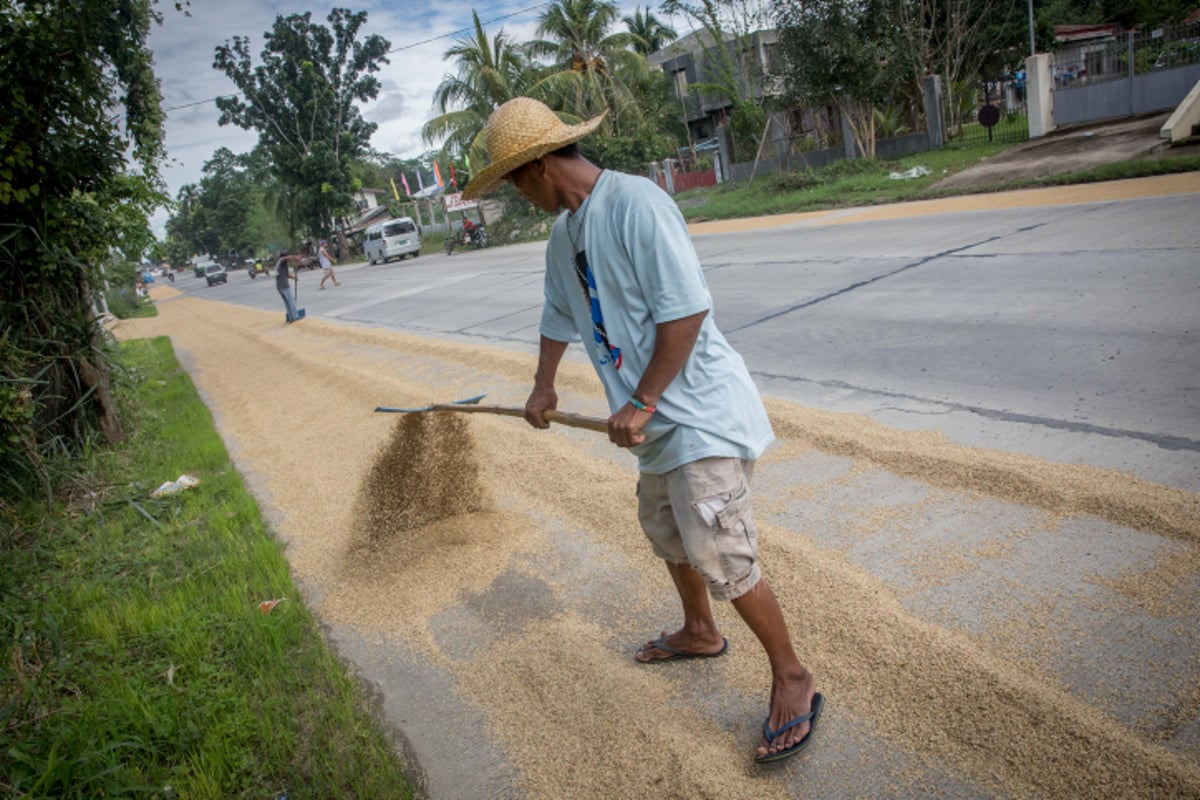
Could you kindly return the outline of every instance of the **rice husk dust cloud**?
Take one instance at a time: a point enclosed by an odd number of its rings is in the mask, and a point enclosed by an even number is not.
[[[483,494],[479,480],[478,461],[466,420],[449,413],[426,412],[403,414],[396,422],[393,433],[368,471],[357,501],[352,537],[354,550],[371,552],[390,542],[396,548],[398,540],[417,529],[447,519],[484,510]],[[404,542],[405,550],[428,546],[428,542]]]
[[[489,391],[489,401],[522,404],[534,369],[534,355],[309,320],[286,327],[276,314],[183,297],[159,304],[159,317],[120,323],[118,337],[169,335],[278,536],[310,603],[323,620],[400,646],[449,679],[455,702],[478,711],[484,732],[514,774],[507,795],[539,798],[928,796],[1166,798],[1200,797],[1200,625],[1200,503],[1196,495],[1103,470],[954,445],[935,433],[894,431],[861,416],[816,411],[780,401],[767,404],[780,444],[759,462],[754,486],[765,572],[781,602],[798,653],[815,672],[828,702],[814,746],[781,769],[761,770],[750,764],[770,686],[768,667],[754,639],[726,603],[714,608],[732,649],[722,659],[646,668],[632,663],[635,646],[680,623],[667,573],[649,551],[636,521],[634,460],[597,434],[560,428],[536,432],[520,420],[479,414],[375,415],[376,405],[420,406]],[[559,370],[560,407],[603,416],[602,392],[588,365],[568,359]],[[966,585],[990,586],[967,617],[958,603],[935,604]],[[295,414],[245,414],[265,397],[287,397]],[[1115,631],[1112,652],[1097,653],[1093,639]],[[950,525],[952,536],[928,540],[933,524]],[[480,756],[468,747],[452,757],[470,765]]]

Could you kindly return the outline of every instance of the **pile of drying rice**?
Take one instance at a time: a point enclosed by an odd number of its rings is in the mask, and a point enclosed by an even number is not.
[[[532,430],[521,420],[480,415],[412,414],[399,419],[372,413],[378,403],[418,406],[487,391],[516,403],[524,399],[533,365],[529,356],[309,320],[301,326],[283,326],[278,315],[192,299],[161,304],[158,318],[122,323],[119,336],[169,334],[220,425],[226,441],[288,547],[289,560],[323,617],[364,634],[399,639],[451,680],[456,703],[477,710],[488,738],[518,775],[512,793],[544,798],[861,796],[1200,797],[1200,757],[1195,749],[1200,670],[1161,676],[1157,698],[1118,697],[1142,716],[1134,730],[1115,721],[1115,707],[1062,684],[1036,643],[1052,616],[1022,620],[1024,635],[1001,639],[927,619],[906,608],[893,585],[852,560],[857,541],[918,528],[933,506],[928,496],[868,511],[828,499],[864,492],[881,469],[928,487],[938,503],[955,502],[964,527],[999,501],[1034,510],[1040,522],[1014,524],[1009,539],[982,541],[923,563],[918,579],[970,580],[978,557],[1004,564],[1022,538],[1059,536],[1060,523],[1082,512],[1159,538],[1178,553],[1126,578],[1059,587],[1045,603],[1069,601],[1101,612],[1131,599],[1155,615],[1194,622],[1163,633],[1194,652],[1200,515],[1196,496],[1104,471],[955,446],[934,435],[892,431],[863,418],[770,403],[781,445],[762,462],[756,484],[765,486],[786,461],[819,453],[846,461],[844,471],[757,499],[762,515],[798,523],[762,523],[763,558],[798,650],[830,700],[817,744],[783,769],[759,770],[749,764],[770,687],[768,667],[752,636],[725,604],[715,609],[734,647],[722,660],[647,668],[632,664],[632,649],[680,619],[667,574],[651,555],[635,521],[633,460],[594,433]],[[564,363],[558,381],[564,409],[604,413],[595,378],[584,364]],[[841,525],[844,544],[819,546],[802,523],[820,503],[822,524]],[[241,413],[276,395],[289,398],[299,416]],[[476,760],[467,736],[445,759],[468,764]],[[997,607],[994,614],[1017,617],[1019,609]],[[896,538],[897,560],[910,543]]]

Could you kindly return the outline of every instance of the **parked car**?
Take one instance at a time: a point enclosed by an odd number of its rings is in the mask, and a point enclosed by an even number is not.
[[[216,263],[210,263],[204,266],[204,275],[208,286],[212,286],[218,283],[227,284],[228,276],[227,271],[223,265]]]
[[[364,252],[369,264],[384,263],[393,258],[418,257],[422,245],[420,234],[416,222],[408,216],[370,225],[366,230],[364,238]]]

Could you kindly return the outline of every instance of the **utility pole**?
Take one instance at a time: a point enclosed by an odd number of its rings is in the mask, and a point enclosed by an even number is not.
[[[1030,55],[1032,56],[1036,55],[1034,18],[1033,7],[1033,0],[1028,0],[1029,35],[1030,37]]]

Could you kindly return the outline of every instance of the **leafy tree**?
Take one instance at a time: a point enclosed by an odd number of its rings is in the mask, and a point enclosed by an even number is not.
[[[182,186],[177,194],[174,206],[175,212],[166,220],[165,229],[169,241],[175,241],[190,254],[201,252],[209,252],[210,248],[215,248],[216,243],[208,244],[203,241],[204,224],[202,218],[203,213],[198,184],[190,183]]]
[[[163,244],[164,252],[164,258],[172,267],[177,268],[186,264],[194,252],[194,248],[187,242],[177,236],[169,235]]]
[[[468,155],[474,163],[483,164],[485,152],[479,138],[488,117],[494,109],[508,100],[527,93],[532,76],[532,66],[523,49],[515,44],[501,29],[490,41],[477,14],[473,10],[473,36],[458,39],[443,55],[443,60],[454,59],[457,63],[455,75],[447,75],[434,92],[434,107],[441,113],[425,124],[422,131],[423,138],[430,143],[443,141],[443,149],[449,153]]]
[[[416,158],[401,159],[389,153],[371,151],[355,164],[355,174],[361,181],[363,186],[386,189],[390,198],[394,201],[395,197],[391,192],[393,181],[401,201],[407,197],[400,176],[404,173],[411,181],[419,168],[428,171],[427,163],[441,154],[430,152]],[[464,183],[464,177],[460,172],[457,177],[460,188]],[[450,176],[446,174],[444,178],[449,181]]]
[[[1180,21],[1196,8],[1194,0],[1053,0],[1047,3],[1038,3],[1037,16],[1045,19],[1049,25],[1070,24],[1116,23],[1128,29],[1153,26],[1166,22]]]
[[[252,66],[249,38],[237,36],[217,49],[213,67],[224,71],[240,91],[241,96],[219,98],[220,122],[258,131],[260,144],[271,161],[273,171],[288,192],[291,208],[314,237],[331,229],[335,218],[352,209],[355,190],[351,164],[367,149],[369,138],[377,126],[363,118],[356,104],[377,97],[381,85],[373,75],[386,60],[389,42],[376,34],[357,41],[368,14],[334,7],[327,18],[329,28],[312,22],[311,13],[277,16],[272,30],[266,34],[259,67]]]
[[[118,251],[138,259],[153,240],[147,218],[165,199],[160,178],[163,112],[146,36],[159,17],[151,0],[112,0],[103,4],[45,0],[38,3],[6,3],[0,10],[0,96],[6,98],[4,115],[0,115],[0,199],[4,221],[0,228],[0,487],[0,494],[19,493],[39,481],[51,498],[55,490],[49,455],[79,453],[97,433],[116,441],[124,433],[110,390],[109,365],[94,302]]]
[[[644,13],[639,6],[633,15],[625,16],[623,20],[632,38],[632,46],[635,51],[643,55],[649,55],[660,50],[667,44],[678,39],[676,31],[662,22],[647,8]]]
[[[203,167],[204,176],[198,184],[186,184],[178,193],[174,213],[166,222],[168,241],[177,240],[188,253],[204,252],[220,257],[235,249],[248,256],[274,249],[294,237],[295,227],[289,227],[290,195],[272,173],[264,149],[259,147],[246,154],[235,154],[222,146]]]
[[[875,111],[888,103],[912,78],[910,60],[904,57],[911,42],[911,31],[907,29],[898,7],[903,0],[811,0],[803,4],[786,4],[776,11],[781,48],[785,56],[786,77],[796,100],[807,105],[831,105],[837,107],[849,122],[856,143],[862,155],[873,158],[875,154]]]
[[[209,211],[208,224],[216,243],[215,253],[223,255],[229,250],[248,251],[253,245],[250,229],[251,215],[255,206],[260,206],[262,202],[261,193],[246,173],[246,157],[236,155],[222,146],[202,168],[205,176],[201,181],[201,201]]]
[[[963,120],[974,117],[978,80],[983,72],[992,77],[1018,69],[1029,52],[1028,35],[1028,20],[1025,0],[908,0],[897,7],[902,29],[911,35],[907,48],[897,54],[907,61],[914,80],[909,92],[915,96],[919,94],[918,80],[925,74],[940,74],[951,124],[961,127]]]

